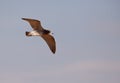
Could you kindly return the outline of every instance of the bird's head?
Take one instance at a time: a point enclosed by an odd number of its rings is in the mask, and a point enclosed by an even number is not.
[[[52,31],[44,29],[43,33],[46,34],[48,34]]]

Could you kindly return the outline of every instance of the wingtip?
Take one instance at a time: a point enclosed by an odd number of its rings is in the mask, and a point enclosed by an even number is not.
[[[54,55],[56,51],[56,50],[57,49],[53,49],[51,50]]]
[[[23,20],[25,20],[25,18],[20,18]]]
[[[54,54],[55,54],[54,50],[53,53]]]

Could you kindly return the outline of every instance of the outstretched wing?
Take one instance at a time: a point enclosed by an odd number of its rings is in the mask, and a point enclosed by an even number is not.
[[[23,20],[28,21],[31,26],[34,30],[42,30],[43,29],[41,25],[41,22],[39,20],[26,18],[22,18]]]
[[[49,47],[52,52],[55,53],[56,51],[56,43],[54,37],[49,34],[44,34],[40,36],[45,40]]]

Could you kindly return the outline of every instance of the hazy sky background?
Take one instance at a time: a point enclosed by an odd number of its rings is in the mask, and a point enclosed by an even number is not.
[[[120,83],[120,0],[58,0],[4,0],[0,0],[0,83]],[[37,19],[41,21],[44,28],[51,30],[54,34],[52,35],[56,38],[57,48],[56,54],[52,54],[50,50],[47,45],[42,38],[38,37],[26,37],[24,32],[32,30],[29,24],[21,19],[23,17],[32,18]]]

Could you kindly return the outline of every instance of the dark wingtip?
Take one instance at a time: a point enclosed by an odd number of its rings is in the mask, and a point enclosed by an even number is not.
[[[56,50],[57,49],[53,49],[51,50],[54,55],[56,51]]]
[[[25,18],[20,18],[23,20],[25,20]]]
[[[55,54],[54,50],[53,52],[52,50],[53,54]]]

